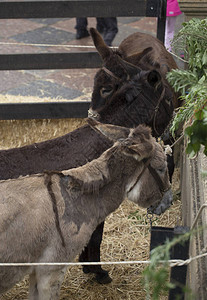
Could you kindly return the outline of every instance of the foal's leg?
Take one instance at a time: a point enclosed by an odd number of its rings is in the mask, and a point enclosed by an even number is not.
[[[102,223],[98,225],[95,231],[94,231],[88,244],[83,251],[80,256],[79,259],[80,262],[92,262],[92,261],[96,262],[100,262],[100,247],[102,239],[104,225],[104,221]],[[87,265],[83,266],[83,272],[86,273],[95,273],[96,275],[96,279],[98,282],[103,284],[110,283],[112,280],[109,275],[107,271],[102,269],[103,268],[99,265]]]
[[[41,267],[37,267],[34,272],[30,277],[31,281],[30,288],[30,295],[29,300],[58,300],[59,298],[61,285],[64,279],[65,271],[66,271],[66,267],[62,268],[57,268],[45,266]]]
[[[29,279],[29,299],[32,300],[37,300],[39,299],[38,296],[37,283],[36,274],[35,270],[30,274]]]

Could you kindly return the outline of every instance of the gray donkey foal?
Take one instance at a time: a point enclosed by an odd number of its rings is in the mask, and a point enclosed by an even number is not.
[[[119,207],[125,197],[143,207],[150,207],[158,214],[162,212],[168,207],[172,200],[167,168],[166,159],[161,147],[151,135],[150,129],[141,125],[134,129],[130,129],[117,126],[101,124],[91,120],[90,124],[94,129],[117,141],[98,158],[80,167],[60,172],[43,173],[0,182],[0,262],[9,263],[40,262],[65,262],[72,261],[82,250],[87,244],[95,228],[112,212]],[[0,293],[4,293],[23,278],[26,274],[30,274],[30,281],[29,300],[54,300],[59,298],[60,288],[67,267],[55,266],[5,267],[0,267]],[[150,172],[147,166],[151,166],[157,174],[165,192],[160,187]]]

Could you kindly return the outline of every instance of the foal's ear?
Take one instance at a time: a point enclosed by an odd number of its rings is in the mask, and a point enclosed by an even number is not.
[[[129,146],[128,145],[129,153],[131,152],[132,155],[136,157],[138,161],[140,161],[146,158],[152,157],[151,156],[154,149],[154,146],[152,142],[148,141],[144,142],[146,143],[141,143]]]
[[[146,82],[148,82],[149,85],[155,89],[156,89],[160,86],[162,85],[162,79],[161,75],[158,70],[152,69],[154,70],[147,71],[143,71],[140,73],[140,77]]]
[[[156,70],[151,70],[153,71],[149,71],[149,73],[147,75],[147,80],[150,85],[156,89],[161,83],[161,77],[160,73]]]
[[[114,142],[120,139],[127,138],[130,132],[130,129],[128,128],[114,125],[106,124],[101,123],[91,118],[88,118],[87,121],[90,126],[99,133],[103,135],[109,139],[110,140]]]
[[[90,34],[92,38],[94,44],[99,54],[104,61],[112,54],[113,54],[113,52],[105,43],[102,37],[99,33],[95,28],[90,28]]]
[[[67,176],[65,183],[68,189],[81,192],[83,194],[93,194],[98,193],[100,188],[101,188],[106,184],[107,184],[109,177],[105,177],[103,173],[101,171],[97,173],[97,172],[93,173],[93,169],[92,172],[89,167],[87,171],[87,172],[82,171],[77,171],[78,168],[74,168],[76,169],[71,169],[66,171],[62,171],[63,175]],[[83,166],[82,169],[84,169]]]
[[[147,47],[149,48],[145,48],[142,52],[137,53],[127,57],[126,60],[128,62],[135,65],[139,65],[140,61],[144,58],[148,56],[146,55],[150,54],[148,53],[151,52],[153,48],[151,47]]]
[[[135,75],[141,72],[141,69],[137,66],[125,60],[118,56],[117,57],[119,63],[125,70],[129,76],[130,78]]]

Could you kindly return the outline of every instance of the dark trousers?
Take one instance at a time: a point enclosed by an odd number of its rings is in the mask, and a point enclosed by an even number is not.
[[[117,20],[117,18],[113,17],[111,18],[96,18],[97,20],[97,26],[96,26],[98,31],[103,34],[103,36],[105,43],[109,46],[111,46],[112,42],[114,39],[118,31]],[[83,17],[81,18],[76,18],[76,24],[75,28],[77,31],[86,30],[87,30],[87,27],[88,23],[87,18]]]
[[[79,18],[76,18],[76,24],[75,29],[77,29],[77,31],[85,30],[87,29],[88,21],[87,23],[87,18],[83,17]]]
[[[114,39],[117,33],[118,33],[117,18],[113,17],[110,18],[97,18],[97,20],[99,19],[99,24],[101,24],[104,29],[103,30],[103,36],[105,43],[109,46],[111,46],[112,42]]]

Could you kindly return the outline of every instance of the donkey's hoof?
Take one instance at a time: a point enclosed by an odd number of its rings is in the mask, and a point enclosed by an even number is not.
[[[86,274],[91,273],[91,271],[89,267],[85,265],[85,266],[82,267],[84,273]]]
[[[98,283],[103,284],[108,284],[112,282],[112,279],[109,275],[107,271],[102,272],[104,273],[97,273],[96,277],[95,278]]]

